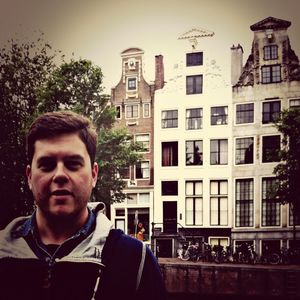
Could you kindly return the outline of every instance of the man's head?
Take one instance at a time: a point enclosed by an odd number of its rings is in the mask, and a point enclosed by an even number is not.
[[[34,122],[30,128],[27,139],[29,164],[26,171],[29,186],[33,194],[37,208],[37,217],[47,221],[51,220],[56,223],[60,220],[69,222],[71,220],[79,223],[86,218],[87,214],[86,206],[91,194],[93,188],[96,184],[98,172],[98,165],[94,162],[96,149],[96,133],[90,121],[80,115],[70,112],[55,112],[45,114],[38,118]]]
[[[95,160],[97,140],[97,134],[93,125],[89,119],[70,111],[59,111],[57,112],[52,112],[46,113],[37,118],[32,124],[29,129],[27,136],[27,156],[30,164],[31,164],[35,149],[35,143],[37,140],[46,139],[60,135],[64,134],[73,133],[77,133],[82,141],[85,145],[87,149],[92,165]]]

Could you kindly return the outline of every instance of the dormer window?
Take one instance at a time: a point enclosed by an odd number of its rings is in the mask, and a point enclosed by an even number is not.
[[[271,60],[278,59],[278,46],[276,45],[269,45],[264,47],[264,60]]]

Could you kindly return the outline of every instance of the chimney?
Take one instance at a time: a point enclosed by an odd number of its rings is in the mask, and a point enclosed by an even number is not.
[[[155,77],[154,88],[155,90],[162,89],[164,86],[164,73],[163,56],[161,55],[156,55],[155,58]]]
[[[243,65],[243,49],[241,45],[239,44],[236,46],[233,45],[231,48],[231,82],[232,86],[236,85],[242,73]]]

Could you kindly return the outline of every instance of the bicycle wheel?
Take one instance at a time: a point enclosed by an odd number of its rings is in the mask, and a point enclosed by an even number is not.
[[[273,253],[271,254],[270,255],[269,260],[270,264],[278,264],[280,260],[280,258],[278,254],[277,253]]]
[[[190,259],[190,255],[189,255],[188,251],[184,251],[181,258],[183,261],[188,261]]]

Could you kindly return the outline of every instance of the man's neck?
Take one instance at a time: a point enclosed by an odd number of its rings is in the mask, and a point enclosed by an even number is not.
[[[88,210],[86,209],[82,214],[73,218],[48,218],[39,210],[37,210],[36,217],[37,226],[39,234],[41,240],[45,245],[50,244],[55,244],[59,245],[71,237],[76,234],[81,227],[85,224],[88,218]]]

